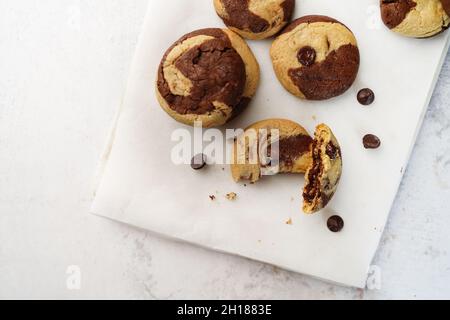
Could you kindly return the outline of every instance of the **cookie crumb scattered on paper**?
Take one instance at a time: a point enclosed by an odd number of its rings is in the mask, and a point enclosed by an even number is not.
[[[212,200],[210,201],[213,201],[217,198],[213,195],[211,195],[208,197]]]
[[[237,198],[237,194],[233,192],[229,193],[226,195],[226,197],[227,199],[231,201],[233,201]]]
[[[290,219],[286,221],[287,226],[288,225],[292,225],[293,223],[292,218],[288,218]]]

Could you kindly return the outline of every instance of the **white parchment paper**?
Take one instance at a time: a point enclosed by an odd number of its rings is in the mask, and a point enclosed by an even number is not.
[[[343,177],[338,192],[328,208],[318,215],[306,216],[301,211],[301,191],[304,181],[301,176],[280,176],[268,178],[255,185],[234,184],[228,168],[223,166],[211,166],[200,172],[195,172],[185,165],[176,166],[171,161],[172,131],[184,126],[175,122],[162,111],[155,98],[154,85],[158,64],[165,50],[182,35],[196,29],[208,27],[224,27],[215,13],[211,0],[152,0],[131,70],[126,92],[104,159],[101,177],[92,208],[93,213],[152,231],[163,236],[185,241],[205,247],[269,263],[287,269],[349,286],[364,287],[369,267],[377,247],[428,103],[448,45],[448,34],[425,40],[403,38],[387,30],[379,19],[378,0],[299,0],[294,17],[310,14],[329,15],[341,21],[354,31],[359,43],[362,63],[358,79],[352,89],[342,96],[325,102],[306,102],[293,97],[283,89],[275,77],[269,57],[270,41],[249,42],[261,66],[261,83],[256,96],[249,108],[227,127],[242,128],[256,121],[271,117],[286,118],[299,122],[312,133],[317,124],[325,122],[333,129],[342,146],[344,161]],[[356,100],[356,92],[363,87],[371,87],[377,95],[377,101],[370,107],[361,107]],[[326,219],[335,212],[345,219],[344,231],[335,235],[326,228]],[[382,148],[368,152],[362,147],[361,138],[368,133],[374,133],[382,139]],[[238,199],[232,202],[224,199],[228,192],[238,193]],[[209,199],[212,194],[217,197],[216,202]],[[292,219],[292,225],[285,224],[288,219]]]

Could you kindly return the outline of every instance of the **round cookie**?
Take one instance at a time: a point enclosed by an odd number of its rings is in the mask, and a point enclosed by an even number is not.
[[[273,43],[271,49],[271,54],[274,70],[279,80],[286,89],[297,97],[309,100],[326,100],[340,95],[349,89],[355,80],[359,69],[360,57],[356,39],[351,31],[344,25],[338,21],[329,17],[315,15],[300,18],[291,23]]]
[[[259,40],[268,38],[278,33],[290,20],[294,11],[295,5],[295,0],[214,0],[214,4],[216,11],[219,16],[229,28],[245,38],[255,40]]]
[[[243,39],[230,30],[210,28],[194,31],[184,36],[174,43],[166,52],[159,66],[156,84],[156,96],[161,106],[171,117],[180,122],[189,125],[194,125],[194,122],[201,122],[204,128],[220,126],[226,123],[238,115],[248,104],[255,93],[259,82],[259,66],[252,52]]]
[[[336,138],[331,130],[328,126],[321,124],[316,129],[314,141],[312,147],[312,162],[306,174],[306,181],[303,193],[304,202],[303,211],[309,214],[314,213],[326,207],[329,202],[335,193],[341,177],[342,171],[342,155],[340,146]]]
[[[311,154],[311,147],[313,140],[304,128],[298,124],[289,120],[279,119],[270,119],[258,122],[248,127],[242,135],[236,139],[233,150],[231,168],[232,176],[235,181],[246,180],[253,182],[258,181],[266,170],[266,174],[287,173],[305,173],[307,169],[312,161]],[[266,151],[265,155],[270,157],[266,163],[262,163],[261,158],[265,160],[260,153]],[[277,137],[270,136],[273,129],[278,131]],[[276,143],[277,148],[273,148],[273,143]],[[276,173],[270,170],[276,168]],[[254,152],[253,156],[250,155],[251,151]]]
[[[382,19],[386,26],[393,31],[408,37],[423,38],[431,37],[440,33],[448,28],[450,24],[450,0],[380,0],[381,13]]]

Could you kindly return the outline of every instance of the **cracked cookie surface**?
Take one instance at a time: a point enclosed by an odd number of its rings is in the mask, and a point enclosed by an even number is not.
[[[203,29],[186,34],[167,50],[159,66],[156,87],[158,101],[164,110],[177,121],[190,125],[201,120],[203,127],[213,127],[222,125],[238,115],[248,104],[255,93],[259,80],[259,67],[254,56],[244,40],[231,31],[219,29]]]
[[[219,16],[230,29],[238,33],[245,38],[255,40],[266,39],[278,33],[291,19],[295,6],[295,0],[214,0],[214,4],[216,11]]]

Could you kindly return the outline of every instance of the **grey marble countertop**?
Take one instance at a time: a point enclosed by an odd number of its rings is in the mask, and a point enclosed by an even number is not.
[[[446,61],[378,252],[374,261],[381,274],[381,287],[377,290],[360,290],[340,287],[259,263],[157,238],[145,232],[88,214],[92,199],[93,179],[105,139],[120,101],[130,63],[145,12],[147,0],[120,0],[98,1],[76,0],[19,1],[5,0],[0,3],[0,164],[0,298],[155,298],[159,299],[198,298],[335,299],[450,298],[450,132],[450,54]]]

